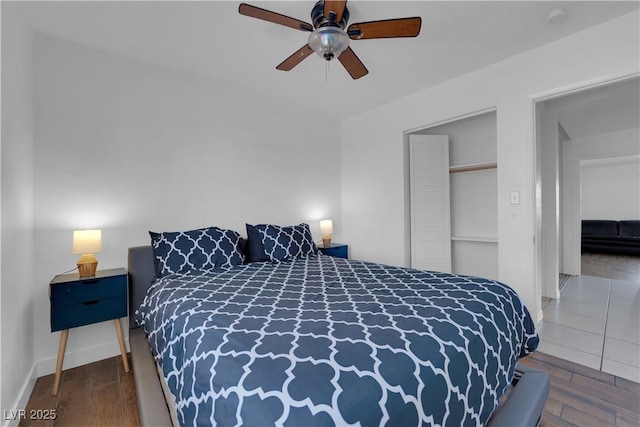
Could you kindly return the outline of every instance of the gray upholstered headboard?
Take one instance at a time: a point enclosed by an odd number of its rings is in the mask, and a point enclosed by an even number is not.
[[[129,324],[131,329],[139,327],[134,322],[135,312],[142,302],[147,291],[154,279],[155,273],[152,246],[146,246],[132,247],[128,249],[128,263],[129,285]]]

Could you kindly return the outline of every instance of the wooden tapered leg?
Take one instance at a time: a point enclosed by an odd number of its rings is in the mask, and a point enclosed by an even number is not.
[[[64,358],[69,330],[66,329],[61,332],[57,362],[56,371],[53,389],[52,395],[57,395],[59,389]]]
[[[114,319],[116,331],[120,347],[122,360],[124,366],[125,372],[129,372],[129,367],[126,350],[120,319]]]

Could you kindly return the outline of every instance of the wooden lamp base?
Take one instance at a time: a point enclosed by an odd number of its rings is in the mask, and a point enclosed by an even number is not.
[[[97,269],[98,261],[92,254],[83,254],[77,262],[77,265],[80,277],[90,277],[95,275]]]
[[[323,235],[322,242],[323,240],[323,247],[325,248],[329,248],[331,245],[331,236],[329,235]]]

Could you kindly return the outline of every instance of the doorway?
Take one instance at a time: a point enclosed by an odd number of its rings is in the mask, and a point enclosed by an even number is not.
[[[536,125],[536,238],[539,243],[537,247],[537,281],[543,300],[559,298],[562,285],[562,277],[580,276],[582,263],[581,244],[581,219],[638,219],[640,214],[632,196],[638,193],[638,180],[621,180],[621,168],[638,157],[640,150],[638,144],[640,79],[636,76],[594,87],[535,101]],[[599,204],[610,212],[595,212],[594,206]],[[604,197],[608,195],[619,197],[618,203]],[[607,165],[605,175],[600,174],[605,168],[601,165]],[[599,182],[599,188],[593,188],[595,182]],[[599,201],[594,201],[594,197],[600,197]],[[596,171],[600,178],[595,179]],[[597,218],[591,216],[609,216]]]
[[[640,274],[636,272],[633,280],[601,277],[593,273],[594,269],[583,262],[590,254],[581,252],[582,220],[640,220],[640,163],[636,161],[640,156],[640,88],[638,76],[535,102],[536,159],[536,283],[542,297],[543,322],[539,330],[541,341],[538,351],[637,382],[640,378],[640,342],[636,331],[640,317]],[[570,278],[564,288],[560,286],[561,273]]]

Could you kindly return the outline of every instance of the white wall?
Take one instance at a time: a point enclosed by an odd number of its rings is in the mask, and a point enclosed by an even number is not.
[[[581,162],[581,175],[580,179],[581,195],[581,219],[640,220],[640,161],[638,156],[627,156],[622,158],[605,159],[596,162],[585,161]]]
[[[530,51],[344,121],[342,125],[342,197],[344,236],[353,257],[399,265],[405,263],[405,222],[403,141],[405,132],[493,107],[497,107],[499,277],[517,290],[533,314],[541,316],[540,290],[536,287],[534,239],[535,210],[534,98],[639,71],[638,13],[632,13],[566,38]],[[509,205],[510,191],[520,191],[520,205]]]
[[[197,77],[177,74],[93,49],[41,35],[35,38],[35,260],[35,283],[39,290],[35,300],[35,343],[40,375],[54,371],[59,333],[50,334],[47,285],[54,275],[74,267],[77,256],[71,254],[72,229],[97,226],[103,230],[103,251],[97,255],[100,268],[126,267],[127,247],[149,243],[148,231],[180,230],[212,225],[244,231],[245,222],[267,222],[287,224],[309,221],[316,238],[320,238],[319,219],[334,219],[335,240],[339,240],[341,231],[340,168],[338,125],[325,117],[321,125],[309,112],[237,87]],[[71,330],[64,365],[69,367],[113,355],[119,351],[111,322]]]
[[[23,408],[26,403],[23,392],[30,389],[34,381],[34,328],[33,301],[35,292],[33,269],[34,262],[33,231],[33,176],[32,39],[13,3],[1,2],[2,13],[2,78],[1,82],[2,124],[0,154],[1,212],[0,301],[1,347],[0,408],[7,411]]]

